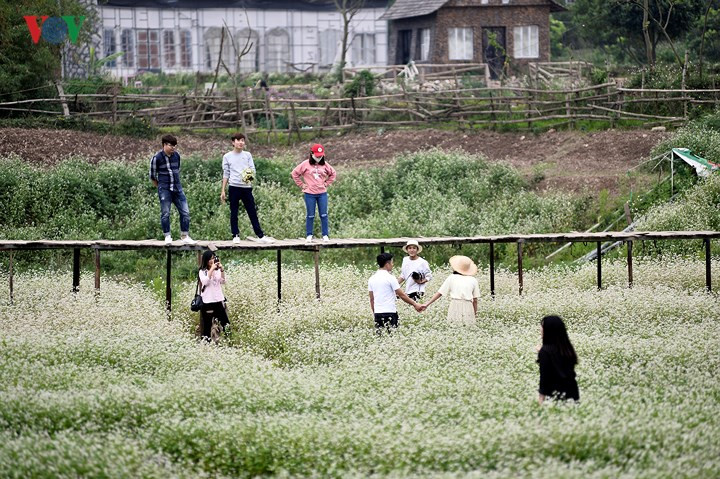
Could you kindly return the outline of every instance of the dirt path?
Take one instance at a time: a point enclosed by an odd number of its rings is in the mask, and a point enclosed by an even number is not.
[[[615,192],[621,179],[629,168],[648,158],[651,149],[668,134],[643,130],[623,131],[612,130],[589,133],[554,131],[538,134],[526,133],[464,132],[422,129],[418,130],[397,130],[380,133],[375,130],[320,139],[326,147],[331,164],[341,169],[382,165],[402,152],[413,152],[435,147],[446,150],[455,149],[486,156],[489,160],[508,163],[535,180],[535,187],[540,190],[548,189],[574,192],[607,190]],[[0,157],[13,153],[30,162],[51,164],[73,156],[81,156],[97,161],[110,158],[125,161],[145,161],[159,148],[159,141],[75,131],[7,128],[0,130]],[[186,155],[196,153],[204,155],[220,154],[230,149],[229,142],[221,138],[180,134],[178,138],[181,152]],[[266,157],[290,153],[299,160],[309,148],[310,143],[293,148],[250,145],[250,150],[255,156]]]

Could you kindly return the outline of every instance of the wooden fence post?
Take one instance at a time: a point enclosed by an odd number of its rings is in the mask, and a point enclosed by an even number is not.
[[[523,280],[522,257],[522,240],[518,240],[517,243],[518,268],[519,291],[519,295],[522,295],[523,289]]]
[[[99,292],[100,288],[100,250],[97,248],[95,248],[95,287],[96,293]]]
[[[316,245],[314,253],[314,260],[315,280],[316,298],[320,300],[320,287],[319,264],[319,247]]]
[[[13,268],[14,264],[13,265],[14,255],[12,251],[9,254],[9,286],[10,304],[12,305],[14,301],[14,272]]]
[[[628,287],[632,289],[633,283],[633,272],[632,253],[633,241],[627,241],[627,257],[628,279]]]
[[[494,298],[495,294],[495,288],[494,265],[494,242],[490,240],[489,245],[489,265],[490,283],[490,287],[491,297]]]
[[[171,271],[172,273],[171,250],[168,248],[167,253],[166,266],[166,309],[168,313],[171,311],[172,294]]]
[[[79,292],[80,276],[80,248],[73,248],[73,287],[72,292]]]
[[[282,282],[281,275],[281,251],[282,250],[278,249],[276,254],[277,268],[277,296],[278,304],[280,303],[282,298],[281,295],[281,280]]]
[[[597,246],[597,284],[598,290],[602,290],[602,273],[601,269],[602,247],[602,243],[598,241],[596,244]]]
[[[712,291],[711,280],[711,250],[710,246],[711,246],[710,238],[704,238],[705,252],[706,274],[706,288],[708,292]]]

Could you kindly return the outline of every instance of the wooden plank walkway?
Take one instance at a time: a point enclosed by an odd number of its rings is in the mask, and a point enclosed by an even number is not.
[[[187,245],[178,240],[169,245],[160,240],[142,240],[138,241],[124,240],[0,240],[0,251],[8,251],[10,255],[9,268],[10,302],[13,302],[13,253],[17,251],[36,250],[73,250],[73,291],[78,291],[80,274],[80,249],[91,249],[95,251],[95,289],[100,290],[100,252],[118,250],[166,250],[166,306],[170,312],[172,295],[172,253],[182,251],[196,251],[199,259],[200,252],[207,249],[242,251],[275,250],[277,255],[277,298],[281,302],[282,268],[282,250],[308,251],[314,253],[316,297],[320,298],[319,260],[322,249],[377,247],[382,251],[387,247],[401,247],[410,239],[415,239],[425,247],[438,245],[488,244],[490,248],[489,259],[490,293],[495,295],[494,266],[494,244],[499,243],[517,243],[519,295],[523,290],[523,244],[543,242],[578,243],[596,243],[598,253],[597,260],[597,286],[602,289],[602,265],[601,244],[607,241],[624,241],[627,247],[628,286],[632,288],[633,278],[632,252],[635,241],[680,240],[703,240],[705,252],[706,274],[706,289],[711,292],[711,257],[710,244],[711,240],[720,238],[720,231],[635,231],[631,232],[565,233],[452,237],[340,238],[325,242],[317,240],[309,245],[304,238],[279,240],[268,244],[245,240],[237,244],[230,241],[198,241],[193,245]]]
[[[371,238],[347,238],[333,239],[328,243],[317,240],[310,244],[305,243],[305,238],[277,240],[273,243],[266,244],[254,241],[244,240],[237,244],[230,241],[216,241],[198,240],[195,245],[186,245],[177,239],[169,246],[160,240],[0,240],[0,250],[31,250],[89,248],[104,250],[134,250],[155,249],[177,251],[189,251],[206,250],[211,243],[219,250],[289,250],[312,251],[321,248],[350,248],[380,246],[402,246],[410,239],[414,239],[425,245],[446,245],[533,242],[586,242],[664,240],[716,239],[720,237],[720,231],[652,231],[636,232],[608,232],[586,233],[578,232],[541,234],[447,237],[421,237]]]

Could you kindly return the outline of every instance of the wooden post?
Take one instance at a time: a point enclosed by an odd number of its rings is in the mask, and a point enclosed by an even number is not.
[[[277,298],[279,304],[281,301],[281,250],[279,249],[278,248],[276,257],[277,263]]]
[[[674,153],[672,152],[670,153],[671,173],[671,183],[670,181],[671,187],[671,194],[670,198],[671,200],[674,195]]]
[[[169,313],[171,310],[172,290],[171,281],[171,273],[172,269],[171,256],[171,250],[167,249],[166,270],[166,309]]]
[[[683,100],[683,107],[684,119],[688,119],[688,103],[686,99],[686,95],[685,91],[686,87],[686,75],[688,64],[688,52],[686,49],[685,53],[684,62],[682,72],[681,88],[682,92]]]
[[[97,248],[95,248],[95,288],[96,292],[99,292],[100,286],[100,250]]]
[[[632,253],[633,241],[627,241],[627,256],[628,278],[628,287],[632,289],[633,283],[633,270],[632,257]]]
[[[59,81],[55,83],[61,101],[63,112],[63,116],[67,118],[71,115],[70,114],[68,105],[62,85]]]
[[[599,240],[596,244],[597,246],[597,280],[598,290],[602,289],[601,266],[602,244]]]
[[[490,251],[489,256],[489,264],[490,282],[490,286],[491,298],[492,296],[494,299],[495,291],[494,265],[494,242],[490,241],[489,244]]]
[[[9,285],[10,303],[12,306],[14,299],[14,285],[13,280],[14,276],[13,263],[14,255],[12,251],[11,251],[9,255]]]
[[[384,246],[381,246],[380,249],[380,254],[381,254],[385,253],[385,249]]]
[[[315,279],[316,298],[320,300],[320,287],[319,264],[319,247],[315,247],[314,257]]]
[[[79,292],[80,276],[80,248],[74,248],[73,251],[73,292]]]
[[[117,121],[117,101],[118,89],[117,85],[114,85],[113,88],[112,95],[113,93],[112,102],[112,125],[115,126]]]
[[[709,238],[704,238],[705,250],[706,275],[706,288],[708,292],[712,291],[711,282],[711,250],[710,248],[711,244]]]
[[[567,92],[565,100],[566,110],[566,115],[569,121],[569,125],[571,130],[575,128],[575,125],[574,120],[572,117],[572,113],[570,105],[570,102],[571,94]]]
[[[198,250],[197,253],[197,260],[198,268],[201,268],[202,266],[202,251]]]
[[[519,291],[519,295],[522,295],[523,289],[523,281],[522,258],[522,240],[518,240],[517,244],[518,266]]]

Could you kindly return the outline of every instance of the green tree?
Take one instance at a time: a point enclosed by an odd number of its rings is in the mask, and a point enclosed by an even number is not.
[[[85,15],[85,7],[75,0],[64,0],[60,3],[56,0],[19,0],[15,1],[0,1],[0,101],[11,101],[36,96],[39,88],[60,77],[60,46],[41,39],[34,45],[24,17],[30,15],[40,16],[44,15],[53,16],[69,15],[74,16]],[[88,27],[84,25],[83,31]]]
[[[569,50],[563,41],[565,33],[567,32],[567,27],[561,20],[550,17],[550,29],[551,51],[551,58],[555,60],[569,56]]]
[[[622,57],[629,58],[639,65],[655,65],[657,47],[660,42],[666,42],[674,49],[673,42],[684,37],[687,32],[704,12],[702,0],[577,0],[572,7],[573,14],[572,19],[573,27],[581,38],[590,45],[604,48]]]

